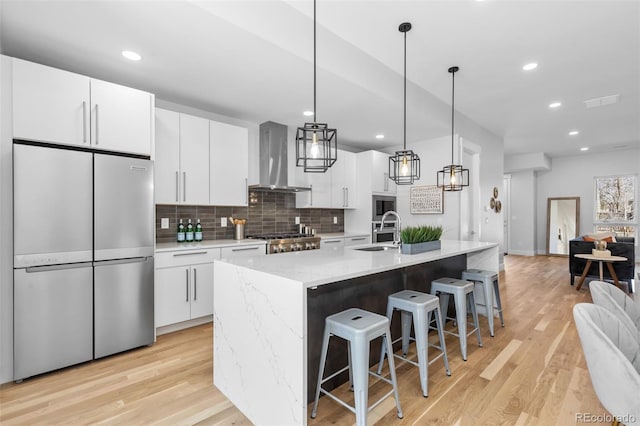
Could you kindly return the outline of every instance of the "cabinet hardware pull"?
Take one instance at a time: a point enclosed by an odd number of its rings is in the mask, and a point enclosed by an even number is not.
[[[201,251],[199,252],[181,253],[174,253],[173,255],[174,257],[183,256],[188,256],[195,255],[206,254],[209,252],[205,251]]]
[[[186,296],[185,302],[189,302],[189,268],[185,269],[186,275],[186,280],[185,284]]]
[[[197,270],[195,267],[193,271],[194,272],[193,276],[194,286],[194,301],[198,300],[197,299]]]
[[[339,240],[327,240],[323,242],[326,244],[333,243],[338,243],[341,241]]]
[[[183,172],[183,201],[186,202],[186,172]]]
[[[95,121],[96,127],[95,140],[95,144],[98,145],[99,143],[99,106],[100,105],[96,104],[95,109],[96,120]]]
[[[343,187],[342,189],[343,191],[343,207],[346,207],[346,188]]]
[[[83,101],[83,144],[87,142],[87,136],[86,129],[87,131],[86,120],[86,101]]]
[[[179,173],[180,172],[176,171],[176,189],[175,193],[176,201],[177,203],[179,200]]]
[[[367,238],[365,237],[361,237],[359,238],[352,238],[351,241],[359,241],[364,240]]]
[[[349,190],[348,186],[346,189],[345,187],[346,195],[346,203],[345,207],[349,207],[349,195],[348,188]]]
[[[131,165],[130,165],[130,170],[133,171],[147,171],[147,169],[148,168],[139,166]]]
[[[310,185],[310,206],[313,206],[313,187],[314,186]]]
[[[248,204],[248,178],[245,178],[245,203]]]

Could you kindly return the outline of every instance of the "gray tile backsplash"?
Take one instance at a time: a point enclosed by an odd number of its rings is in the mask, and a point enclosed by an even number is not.
[[[202,206],[180,205],[156,205],[156,242],[170,242],[175,241],[177,224],[180,218],[186,224],[190,218],[194,224],[200,219],[203,229],[203,236],[204,240],[233,239],[234,226],[220,227],[220,218],[232,216],[237,219],[248,219],[245,228],[247,234],[258,234],[276,232],[297,232],[298,227],[295,223],[295,216],[300,217],[300,222],[311,227],[318,233],[344,232],[344,213],[342,209],[296,209],[295,204],[295,193],[288,193],[261,191],[250,191],[249,196],[249,206]],[[169,218],[169,229],[161,229],[161,218]],[[337,217],[338,224],[333,224],[333,217]]]

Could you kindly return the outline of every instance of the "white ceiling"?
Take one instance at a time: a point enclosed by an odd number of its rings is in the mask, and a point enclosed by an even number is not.
[[[579,147],[589,146],[592,152],[640,147],[640,1],[539,1],[507,0],[389,1],[317,0],[318,120],[338,129],[339,143],[357,149],[394,147],[403,142],[403,36],[397,25],[409,20],[414,27],[407,35],[407,143],[450,134],[451,77],[447,70],[453,64],[461,67],[456,76],[456,110],[505,141],[505,155],[538,152],[556,156],[579,154]],[[301,112],[313,108],[313,3],[309,1],[60,1],[0,0],[0,44],[2,53],[150,91],[162,99],[258,123],[271,120],[297,127],[309,120]],[[620,103],[587,110],[582,101],[619,93]],[[122,49],[136,50],[144,59],[132,64],[120,55]],[[521,67],[530,60],[540,63],[536,71],[524,72]],[[560,99],[563,107],[552,111],[547,104]],[[378,132],[387,135],[383,141],[373,138]],[[579,136],[567,136],[574,128],[580,131]]]

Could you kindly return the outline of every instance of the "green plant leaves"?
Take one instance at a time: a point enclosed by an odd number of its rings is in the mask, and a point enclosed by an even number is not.
[[[409,226],[401,230],[401,239],[402,243],[407,244],[413,244],[423,242],[434,241],[439,240],[441,236],[443,231],[442,226],[420,225],[422,226]]]

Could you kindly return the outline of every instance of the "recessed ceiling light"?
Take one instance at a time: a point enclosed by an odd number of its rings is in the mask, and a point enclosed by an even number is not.
[[[374,137],[377,139],[384,139],[384,134],[378,134]]]
[[[139,61],[142,59],[141,55],[133,51],[125,50],[123,51],[122,52],[122,56],[123,56],[128,59],[134,61]]]
[[[582,151],[587,151],[590,149],[587,147],[583,147],[579,149]]]
[[[534,62],[526,64],[525,64],[522,69],[526,71],[529,71],[537,68],[538,64]]]
[[[574,136],[579,134],[579,131],[575,130],[571,131],[569,133],[570,136]]]
[[[304,111],[303,114],[305,116],[312,116],[314,114],[313,111]]]
[[[561,106],[561,102],[551,102],[553,103],[549,104],[549,108],[557,108]]]

